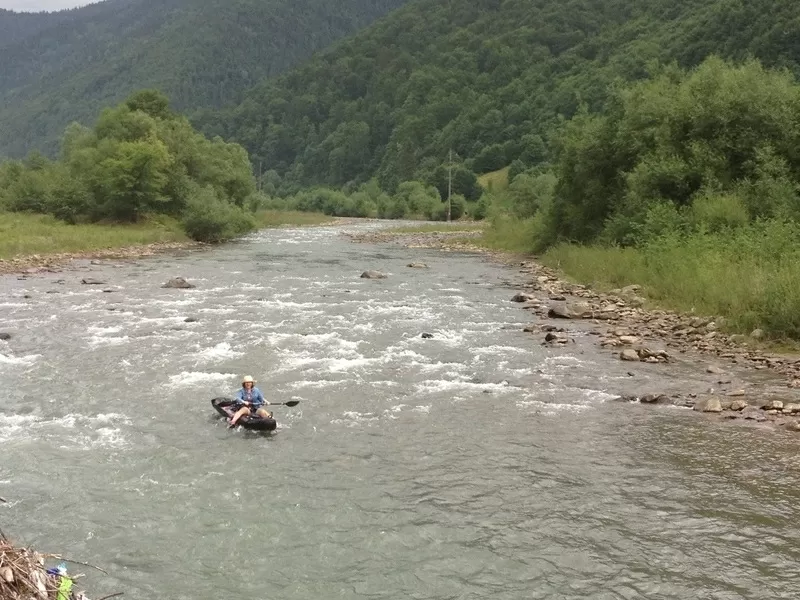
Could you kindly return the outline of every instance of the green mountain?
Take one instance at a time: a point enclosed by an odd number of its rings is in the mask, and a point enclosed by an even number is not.
[[[241,93],[266,77],[281,73],[337,40],[373,22],[406,0],[108,0],[85,7],[56,13],[29,14],[0,10],[0,155],[19,156],[34,148],[53,154],[65,126],[74,119],[90,125],[102,107],[115,104],[139,88],[157,88],[169,96],[175,109],[187,112],[200,107],[218,107],[241,99]]]
[[[614,82],[644,79],[655,64],[674,61],[683,67],[696,65],[712,52],[734,60],[753,55],[769,66],[787,66],[796,71],[800,57],[800,4],[792,0],[465,0],[414,0],[354,37],[345,40],[292,71],[256,86],[237,107],[197,117],[194,122],[208,133],[219,133],[246,146],[256,164],[279,173],[285,192],[313,183],[335,185],[363,181],[377,174],[383,188],[393,192],[400,181],[429,176],[447,157],[450,150],[476,172],[487,172],[519,160],[531,166],[547,158],[547,137],[562,117],[572,117],[583,104],[591,111],[601,109]]]

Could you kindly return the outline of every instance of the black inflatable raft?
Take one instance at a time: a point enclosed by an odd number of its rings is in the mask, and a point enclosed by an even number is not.
[[[271,417],[265,418],[253,414],[242,416],[237,422],[237,426],[242,426],[243,428],[258,431],[272,431],[276,429],[277,423],[275,419]],[[211,400],[212,405],[219,414],[227,418],[231,418],[242,405],[240,401],[235,399],[223,397],[218,397]]]

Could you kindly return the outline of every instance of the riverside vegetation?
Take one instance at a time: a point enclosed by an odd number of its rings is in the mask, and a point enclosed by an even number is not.
[[[35,151],[23,160],[0,163],[0,220],[0,228],[5,234],[0,245],[0,259],[22,254],[66,252],[144,244],[185,241],[220,242],[262,226],[274,226],[289,222],[312,223],[325,218],[315,214],[277,213],[263,205],[264,197],[258,193],[247,153],[239,145],[206,138],[192,129],[187,119],[171,111],[166,97],[155,91],[143,89],[118,106],[104,110],[92,130],[73,123],[64,134],[60,159],[52,161]]]
[[[668,307],[701,315],[723,316],[729,329],[779,339],[800,339],[800,159],[796,151],[800,140],[800,86],[789,72],[765,70],[756,60],[736,65],[711,57],[692,71],[665,67],[648,80],[617,89],[602,114],[578,114],[553,136],[552,160],[513,176],[506,192],[498,195],[487,243],[510,249],[543,253],[543,263],[560,268],[576,280],[614,289],[633,283],[643,285],[649,298]]]
[[[198,167],[165,137],[162,141],[188,174],[178,186],[169,170],[166,202],[145,202],[136,219],[158,205],[157,212],[174,217],[195,239],[223,239],[253,227],[253,209],[316,211],[338,216],[445,219],[449,156],[452,149],[452,218],[491,219],[484,243],[505,249],[543,253],[543,261],[595,286],[643,285],[650,299],[689,312],[726,316],[727,328],[774,338],[800,338],[800,276],[796,271],[799,169],[795,43],[797,6],[788,0],[741,3],[734,0],[681,0],[668,6],[656,0],[637,2],[567,0],[465,1],[413,0],[362,32],[331,47],[290,72],[257,85],[235,106],[193,114],[193,124],[212,139],[191,138],[231,162],[231,185],[207,185],[223,171],[213,160]],[[72,157],[71,140],[91,140],[72,125],[63,139],[62,158],[46,167],[53,173],[67,169],[96,200],[114,186],[107,174],[87,175]],[[6,208],[49,212],[63,219],[76,218],[62,206],[27,206],[14,200],[15,193],[6,193]],[[42,159],[35,155],[2,172],[25,168],[27,186]],[[79,219],[121,218],[94,210],[77,212]],[[135,191],[133,205],[150,192]],[[490,181],[482,190],[476,176]]]

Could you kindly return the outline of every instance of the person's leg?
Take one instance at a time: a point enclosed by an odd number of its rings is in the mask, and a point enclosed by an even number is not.
[[[244,415],[250,415],[250,409],[246,406],[244,406],[236,412],[230,421],[230,425],[231,427],[235,426],[236,422]]]
[[[256,413],[259,416],[263,418],[270,418],[272,417],[272,413],[263,408],[259,408]]]

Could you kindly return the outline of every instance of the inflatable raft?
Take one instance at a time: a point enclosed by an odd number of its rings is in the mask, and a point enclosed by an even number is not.
[[[265,418],[252,414],[243,416],[238,420],[236,426],[241,426],[246,429],[258,431],[272,431],[276,429],[277,423],[275,419],[271,417]],[[235,399],[223,397],[218,397],[211,400],[212,405],[219,414],[227,418],[231,418],[243,404],[240,401]]]

